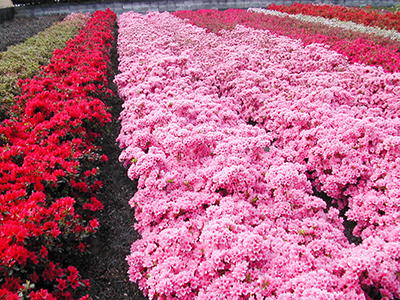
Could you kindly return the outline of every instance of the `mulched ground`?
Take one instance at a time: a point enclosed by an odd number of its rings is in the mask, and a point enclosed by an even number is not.
[[[136,191],[136,182],[132,182],[127,176],[127,171],[117,159],[121,151],[116,140],[120,131],[120,122],[117,120],[122,109],[122,100],[116,95],[105,103],[112,108],[113,122],[108,125],[107,130],[100,145],[109,159],[103,166],[100,179],[103,183],[103,187],[98,196],[99,200],[104,204],[104,209],[97,216],[100,223],[100,228],[95,237],[91,238],[90,247],[91,254],[86,256],[78,267],[83,278],[90,278],[91,286],[90,294],[95,300],[117,299],[146,300],[136,284],[129,281],[127,273],[128,267],[125,257],[130,253],[130,245],[141,236],[133,228],[134,221],[134,211],[127,203]],[[114,72],[117,73],[118,62],[115,42],[111,58]],[[114,83],[110,83],[110,88],[118,95],[117,88]]]

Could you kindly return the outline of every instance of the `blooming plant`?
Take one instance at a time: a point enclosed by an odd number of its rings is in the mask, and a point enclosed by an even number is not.
[[[399,107],[400,75],[386,73],[380,68],[350,63],[345,57],[318,44],[304,46],[301,41],[242,26],[231,27],[222,14],[214,14],[220,17],[214,26],[232,30],[219,30],[217,35],[166,13],[150,13],[142,15],[131,12],[120,15],[118,46],[121,73],[115,79],[124,102],[121,118],[122,128],[118,140],[122,149],[120,160],[126,165],[130,179],[138,179],[138,190],[129,203],[135,208],[136,226],[143,238],[132,245],[128,260],[130,280],[136,281],[151,299],[349,299],[364,299],[377,294],[389,300],[400,297],[399,281],[400,259],[398,188],[399,184]],[[346,235],[343,217],[356,223],[353,235],[359,238],[357,243],[350,243]]]
[[[336,51],[348,57],[351,62],[380,66],[390,72],[398,72],[400,67],[400,55],[398,52],[400,45],[398,41],[369,34],[358,33],[352,30],[346,30],[335,28],[325,24],[309,22],[296,19],[287,16],[283,17],[267,14],[259,15],[249,12],[237,9],[231,9],[221,12],[216,10],[180,11],[173,13],[178,17],[189,20],[192,24],[203,27],[212,32],[218,33],[222,29],[232,29],[238,24],[244,25],[252,28],[268,30],[272,33],[286,36],[293,38],[302,40],[305,45],[315,44],[316,43],[329,45],[331,49]]]
[[[103,205],[96,199],[96,193],[103,184],[97,179],[99,162],[107,159],[92,142],[101,135],[103,125],[111,119],[106,107],[99,97],[105,97],[112,93],[107,87],[107,77],[110,71],[109,60],[113,28],[117,16],[108,9],[105,12],[98,11],[87,21],[86,25],[74,39],[69,41],[64,49],[54,51],[51,61],[38,76],[20,82],[21,94],[16,100],[13,119],[5,119],[0,128],[0,298],[15,299],[78,299],[90,285],[88,281],[81,278],[77,269],[72,266],[65,266],[64,259],[65,253],[79,253],[85,251],[85,238],[94,233],[100,225],[91,212],[101,209]],[[79,299],[88,299],[87,295]]]
[[[371,10],[369,5],[366,9],[334,5],[324,4],[320,4],[316,5],[311,3],[307,4],[299,3],[295,3],[289,6],[272,4],[268,5],[267,9],[294,14],[299,14],[324,17],[333,19],[334,18],[344,21],[350,21],[370,26],[379,27],[385,29],[394,29],[400,32],[400,12],[388,12],[382,13]]]
[[[335,27],[340,28],[346,30],[350,30],[363,33],[372,34],[371,39],[373,39],[375,35],[386,37],[390,37],[388,38],[399,41],[400,39],[400,32],[393,29],[392,30],[388,30],[377,27],[366,26],[362,24],[355,23],[351,21],[341,21],[337,19],[332,19],[326,18],[319,16],[314,16],[298,14],[290,14],[272,10],[257,8],[249,8],[248,10],[250,11],[263,13],[283,17],[288,17],[308,22],[327,24],[330,27]]]

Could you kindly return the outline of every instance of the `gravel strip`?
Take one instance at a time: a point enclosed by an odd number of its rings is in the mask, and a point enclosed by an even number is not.
[[[10,21],[7,21],[1,24],[0,25],[0,51],[6,51],[8,46],[20,44],[25,41],[29,38],[37,34],[42,31],[51,26],[56,22],[62,21],[67,14],[52,14],[41,17],[29,16],[31,17],[17,17]]]

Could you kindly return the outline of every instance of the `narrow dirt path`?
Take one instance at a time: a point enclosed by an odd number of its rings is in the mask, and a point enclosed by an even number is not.
[[[127,171],[118,160],[120,149],[116,140],[120,130],[119,114],[122,109],[122,100],[118,97],[117,86],[111,82],[110,87],[116,95],[106,103],[111,109],[114,121],[108,125],[100,146],[109,159],[103,166],[101,170],[101,179],[104,185],[98,196],[99,200],[104,204],[104,208],[97,216],[100,223],[100,229],[91,240],[90,254],[85,256],[80,263],[79,269],[82,277],[90,279],[91,289],[89,293],[93,299],[110,300],[122,300],[126,299],[135,300],[146,300],[136,284],[129,281],[127,273],[128,267],[125,257],[129,254],[131,244],[141,236],[133,229],[134,219],[134,210],[129,206],[128,202],[136,190],[136,183],[131,181],[127,176]],[[115,40],[112,55],[113,72],[117,73],[118,60]]]

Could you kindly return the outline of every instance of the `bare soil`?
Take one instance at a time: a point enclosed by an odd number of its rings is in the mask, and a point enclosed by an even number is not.
[[[123,101],[119,98],[116,85],[111,81],[108,87],[114,91],[115,97],[109,99],[105,102],[111,109],[113,120],[107,127],[106,132],[100,144],[99,144],[109,159],[102,167],[100,179],[103,183],[103,187],[97,198],[103,203],[104,209],[96,215],[100,223],[100,229],[89,243],[91,254],[84,257],[78,268],[83,278],[90,279],[91,285],[90,295],[97,300],[115,299],[146,300],[136,284],[129,281],[127,272],[128,268],[126,257],[129,253],[131,244],[141,236],[132,228],[135,221],[133,209],[129,206],[128,201],[135,194],[137,183],[130,180],[127,176],[127,171],[117,159],[121,151],[116,140],[120,131],[119,115],[122,109]],[[115,40],[111,59],[114,73],[117,74],[118,59]]]

